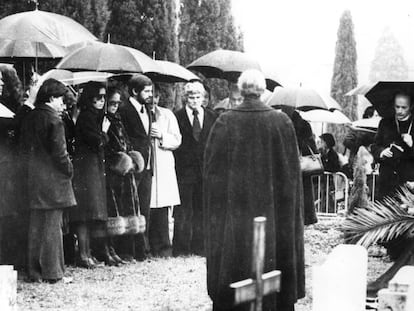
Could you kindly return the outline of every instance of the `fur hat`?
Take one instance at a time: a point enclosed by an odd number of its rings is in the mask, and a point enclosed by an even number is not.
[[[118,174],[119,174],[123,176],[127,174],[129,172],[134,169],[134,163],[132,159],[129,155],[124,152],[118,152],[114,158],[111,165],[110,164],[110,169]]]
[[[140,152],[136,151],[131,151],[128,153],[130,157],[131,157],[136,169],[136,172],[140,173],[144,170],[145,164],[143,157]]]

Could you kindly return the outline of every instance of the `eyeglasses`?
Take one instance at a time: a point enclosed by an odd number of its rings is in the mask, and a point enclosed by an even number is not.
[[[121,101],[110,101],[109,100],[108,105],[120,105],[121,103]]]
[[[106,98],[106,94],[98,94],[96,98],[99,99],[105,99]]]

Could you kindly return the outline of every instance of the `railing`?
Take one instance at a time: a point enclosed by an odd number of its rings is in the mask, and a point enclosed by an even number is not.
[[[315,206],[318,216],[337,216],[340,211],[345,212],[348,206],[349,190],[349,181],[346,175],[341,172],[331,173],[325,171],[323,175],[312,176],[312,180],[315,202]]]

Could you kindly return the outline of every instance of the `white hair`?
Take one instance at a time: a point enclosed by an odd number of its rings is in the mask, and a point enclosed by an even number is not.
[[[250,69],[243,72],[240,76],[237,84],[241,92],[242,96],[250,95],[254,95],[259,96],[263,94],[266,88],[266,83],[265,78],[262,72],[256,69]]]
[[[204,96],[206,92],[204,87],[203,84],[197,81],[193,82],[190,82],[184,85],[184,93],[186,96],[190,94],[194,94],[199,93]]]

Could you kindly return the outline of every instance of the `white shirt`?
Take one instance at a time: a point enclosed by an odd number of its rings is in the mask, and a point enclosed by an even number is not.
[[[150,122],[148,114],[146,109],[144,105],[138,102],[135,98],[131,97],[129,99],[131,103],[134,107],[138,113],[145,130],[148,135],[149,130]],[[142,110],[143,112],[140,111]]]
[[[185,107],[187,115],[189,119],[191,126],[193,126],[194,115],[193,114],[193,109],[191,109],[187,104]],[[200,108],[197,108],[198,113],[198,117],[200,125],[200,128],[203,128],[204,112],[204,111],[203,107],[198,107]]]

